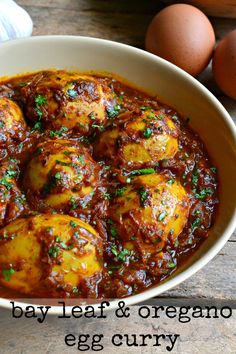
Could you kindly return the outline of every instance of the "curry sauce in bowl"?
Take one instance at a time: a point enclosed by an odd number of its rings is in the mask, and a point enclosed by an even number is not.
[[[160,102],[156,97],[125,83],[112,74],[108,76],[60,70],[46,70],[35,73],[9,78],[0,82],[0,146],[1,150],[0,187],[1,200],[0,259],[0,295],[5,297],[72,298],[122,298],[139,293],[160,283],[174,273],[199,247],[206,240],[215,221],[219,201],[218,190],[218,173],[201,138],[189,126],[189,122],[174,109]]]
[[[60,299],[67,299],[65,306],[70,310],[72,304],[93,304],[94,310],[99,310],[100,299],[110,299],[109,309],[117,308],[120,297],[128,305],[143,301],[167,291],[185,280],[202,268],[222,249],[236,227],[236,148],[236,129],[229,115],[219,101],[198,81],[174,65],[147,52],[122,44],[94,38],[69,36],[41,36],[2,43],[0,47],[0,191],[1,195],[0,240],[0,306],[10,308],[12,298],[23,309],[32,304],[52,303],[50,314],[61,314]]]

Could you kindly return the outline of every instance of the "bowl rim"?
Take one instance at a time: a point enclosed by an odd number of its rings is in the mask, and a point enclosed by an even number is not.
[[[232,139],[236,144],[236,127],[232,119],[227,111],[217,98],[201,83],[189,74],[173,64],[164,59],[146,51],[129,45],[110,40],[92,37],[68,35],[47,35],[43,36],[35,36],[7,41],[0,44],[0,51],[2,51],[6,48],[19,44],[23,45],[29,42],[48,42],[73,41],[75,45],[79,42],[92,44],[95,43],[100,43],[108,47],[114,47],[137,55],[144,59],[149,59],[156,63],[157,65],[160,64],[171,70],[194,86],[206,96],[209,103],[218,111],[219,115],[224,121],[232,134]],[[186,269],[175,275],[174,277],[159,284],[138,294],[119,299],[113,299],[109,300],[110,304],[108,310],[117,309],[119,301],[124,301],[126,306],[140,303],[148,300],[178,285],[193,275],[202,268],[217,255],[226,243],[236,228],[236,205],[230,221],[224,231],[216,242],[193,264]],[[0,307],[7,309],[11,308],[10,301],[14,301],[15,306],[19,306],[25,311],[27,306],[34,306],[36,310],[36,314],[40,312],[37,306],[41,306],[39,298],[39,303],[34,302],[33,304],[11,299],[0,298]],[[53,304],[48,313],[50,315],[61,315],[61,306],[55,306]],[[86,305],[93,306],[95,313],[99,310],[98,306],[101,301],[107,300],[105,298],[94,304],[80,305],[84,312]],[[67,311],[71,311],[73,306],[66,306]],[[58,299],[58,301],[63,301],[63,299]]]

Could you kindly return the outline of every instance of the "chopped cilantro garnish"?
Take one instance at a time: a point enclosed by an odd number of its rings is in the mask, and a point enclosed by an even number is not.
[[[168,266],[168,268],[175,268],[176,266],[176,264],[174,263],[170,263],[166,266]]]
[[[111,253],[113,253],[116,257],[118,254],[118,253],[116,245],[112,245],[111,248]]]
[[[5,123],[1,121],[0,124],[0,128],[3,128],[5,125]]]
[[[63,154],[67,156],[69,156],[73,153],[70,151],[64,151]]]
[[[78,287],[74,286],[72,289],[72,293],[76,294],[77,292],[78,294],[79,289],[78,291]]]
[[[61,178],[61,173],[60,172],[56,172],[54,176],[56,178],[54,179],[60,180]]]
[[[198,216],[196,219],[195,218],[191,225],[191,228],[193,232],[197,227],[199,227],[201,224],[201,220]]]
[[[210,188],[205,188],[204,190],[203,188],[200,192],[196,193],[195,192],[195,197],[198,199],[204,199],[207,195],[211,195],[215,192]]]
[[[57,258],[59,256],[60,252],[60,251],[59,247],[55,246],[51,246],[49,249],[48,254],[51,258]]]
[[[174,245],[174,247],[178,247],[179,245],[179,241],[180,240],[176,239]]]
[[[62,241],[59,242],[61,247],[64,249],[69,250],[75,247],[74,246],[73,244],[67,245]]]
[[[76,222],[72,220],[71,222],[70,220],[70,225],[73,229],[74,228],[78,225],[77,224]]]
[[[80,204],[83,209],[86,209],[87,207],[88,203],[85,199],[83,202],[82,200]]]
[[[116,105],[111,108],[107,108],[107,113],[109,118],[113,118],[118,115],[121,108],[121,106],[120,105]]]
[[[23,142],[22,142],[18,144],[18,152],[21,152],[23,148]]]
[[[166,183],[170,185],[174,184],[174,179],[171,179],[166,182]]]
[[[78,205],[77,206],[76,199],[73,195],[70,199],[71,207],[70,209],[72,210],[76,209]]]
[[[39,120],[42,118],[43,114],[43,113],[40,107],[45,104],[47,104],[47,99],[46,97],[42,95],[39,95],[35,97],[35,111],[38,116]],[[37,127],[36,125],[39,122],[36,122],[35,126],[34,125],[33,130],[39,129],[41,128],[41,124],[39,128],[38,124]]]
[[[77,239],[78,238],[80,237],[79,233],[80,232],[76,231],[75,230],[74,235]]]
[[[126,248],[122,249],[119,253],[116,246],[117,245],[112,245],[111,248],[111,253],[112,253],[116,256],[117,260],[118,261],[125,262],[126,256],[127,255],[131,254],[131,252],[127,249]]]
[[[39,156],[43,151],[43,148],[39,148],[41,147],[37,148],[36,152]]]
[[[145,205],[146,199],[147,201],[148,195],[149,195],[147,190],[146,190],[143,186],[139,188],[138,193],[140,197],[140,203],[143,208]]]
[[[117,256],[117,260],[120,261],[125,262],[126,256],[127,255],[131,252],[127,249],[125,248],[122,250],[121,250]]]
[[[0,185],[4,185],[5,186],[7,190],[9,190],[13,188],[13,185],[7,181],[5,177],[4,176],[1,180],[0,178]]]
[[[11,277],[11,274],[12,276],[15,272],[16,271],[12,268],[7,269],[3,270],[2,269],[2,274],[5,280],[5,281],[9,282]]]
[[[155,119],[156,117],[154,113],[151,112],[147,114],[147,118],[151,119]]]
[[[163,213],[160,213],[157,220],[161,222],[162,221],[164,220],[167,215],[166,216],[166,212],[161,212]]]
[[[81,155],[77,157],[78,161],[83,165],[85,165],[84,157],[85,159],[84,155]]]
[[[26,197],[23,193],[22,195],[18,196],[15,197],[15,201],[21,204],[24,204],[26,201]]]
[[[39,95],[35,97],[35,100],[36,106],[41,106],[45,104],[47,104],[47,99],[46,97],[42,95]]]
[[[113,225],[111,225],[110,228],[111,235],[114,237],[116,237],[118,233],[116,227]]]
[[[123,196],[125,192],[127,189],[126,187],[121,187],[123,188],[120,188],[115,191],[115,195],[119,197]]]
[[[32,131],[39,130],[41,129],[42,125],[42,123],[38,121],[39,122],[36,122],[32,129]]]
[[[198,170],[194,170],[196,171],[193,171],[192,176],[192,183],[195,188],[198,184],[199,174]]]
[[[152,129],[148,127],[149,128],[144,129],[143,131],[143,135],[146,139],[150,138],[153,132],[153,130]]]
[[[68,128],[63,126],[59,129],[61,130],[51,131],[49,133],[49,137],[51,137],[51,138],[55,136],[61,137],[62,136],[66,136],[66,134],[65,134],[68,130]]]
[[[67,91],[67,95],[72,99],[74,99],[78,94],[76,90],[72,89],[68,89]]]
[[[105,129],[103,125],[93,124],[90,126],[93,128],[98,128],[100,131],[104,131]]]
[[[216,167],[212,167],[210,168],[213,173],[216,173],[217,172],[217,168]]]
[[[107,192],[103,193],[103,196],[104,200],[111,200],[112,198],[111,194]]]
[[[155,173],[155,169],[151,168],[142,168],[144,169],[134,170],[129,174],[133,176],[139,175],[142,175]]]
[[[61,165],[64,166],[72,166],[72,163],[67,163],[63,161],[60,160],[56,160],[56,163]]]
[[[90,119],[94,120],[95,118],[95,114],[96,113],[92,112],[88,115]]]

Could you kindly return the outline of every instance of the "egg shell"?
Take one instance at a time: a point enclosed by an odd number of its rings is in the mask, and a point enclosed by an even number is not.
[[[236,100],[236,30],[234,30],[227,34],[220,42],[216,49],[214,54],[212,66],[213,70],[213,74],[216,82],[222,91],[227,95]]]
[[[215,36],[213,28],[210,22],[203,12],[193,6],[185,4],[175,4],[165,8],[156,15],[150,24],[147,31],[146,36],[145,46],[147,50],[169,61],[178,66],[192,75],[196,76],[202,72],[208,64],[212,56],[215,43]]]

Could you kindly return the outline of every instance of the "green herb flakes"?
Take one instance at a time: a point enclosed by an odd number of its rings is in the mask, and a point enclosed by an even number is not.
[[[193,171],[192,176],[192,183],[194,187],[197,187],[199,178],[199,174],[198,170],[194,170],[196,171]]]
[[[201,220],[198,216],[196,219],[195,218],[191,225],[191,227],[192,231],[193,231],[201,225]]]
[[[15,272],[16,271],[12,268],[10,268],[8,269],[2,270],[2,274],[5,280],[5,281],[10,282],[11,278],[11,277]]]
[[[71,220],[70,222],[70,226],[73,228],[74,228],[78,225],[77,224],[75,221]]]
[[[84,155],[79,155],[77,158],[78,161],[83,165],[85,165],[85,159],[84,161],[85,157]]]
[[[216,167],[212,167],[210,168],[213,173],[217,173],[217,168]]]
[[[67,92],[67,96],[68,94],[69,98],[74,99],[78,94],[76,90],[72,89],[68,89]]]
[[[163,221],[167,215],[166,216],[166,212],[161,212],[163,213],[160,213],[157,219],[159,222]]]
[[[115,196],[120,197],[122,197],[127,189],[126,187],[124,187],[117,189],[115,192]]]
[[[176,264],[174,263],[171,263],[167,264],[167,267],[170,268],[175,268],[176,266]]]
[[[126,258],[126,256],[130,254],[130,251],[128,249],[124,248],[125,249],[121,250],[117,256],[117,260],[123,262],[125,262]]]
[[[48,253],[49,257],[53,258],[57,258],[59,255],[60,254],[60,250],[58,246],[51,246],[49,249]]]
[[[151,174],[155,173],[155,169],[151,168],[142,168],[144,169],[135,170],[131,171],[130,175],[132,176],[143,175]]]
[[[111,253],[115,255],[116,257],[118,254],[118,253],[116,245],[112,245],[111,248]]]
[[[107,108],[107,113],[109,118],[113,118],[117,116],[118,115],[121,108],[121,106],[120,105],[116,105],[111,108]]]
[[[147,190],[146,190],[143,186],[139,188],[138,193],[140,197],[140,204],[143,208],[144,207],[149,195]]]
[[[145,111],[149,110],[152,108],[148,106],[142,106],[141,105],[140,110]]]
[[[153,132],[153,130],[152,129],[148,127],[149,128],[147,128],[143,130],[143,134],[144,138],[149,139],[151,136]]]
[[[195,197],[198,199],[203,199],[208,195],[213,195],[214,191],[210,188],[206,188],[201,190],[199,191],[201,192],[195,193]]]
[[[56,180],[60,180],[61,178],[61,173],[60,172],[56,172],[54,176],[54,177]]]
[[[47,99],[46,97],[42,95],[39,95],[35,97],[35,102],[36,106],[41,106],[45,104],[47,104]]]

